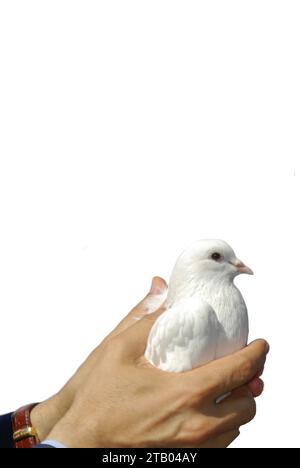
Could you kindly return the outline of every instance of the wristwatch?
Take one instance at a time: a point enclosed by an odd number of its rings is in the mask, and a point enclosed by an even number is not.
[[[15,448],[31,448],[40,443],[38,436],[37,430],[32,426],[30,416],[31,410],[39,403],[34,403],[22,407],[15,411],[12,415],[12,421],[13,437]]]

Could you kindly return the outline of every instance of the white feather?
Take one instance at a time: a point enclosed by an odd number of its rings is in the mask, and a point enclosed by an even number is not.
[[[176,372],[185,371],[205,364],[216,357],[216,350],[218,323],[216,315],[214,311],[209,304],[197,298],[191,298],[178,303],[170,308],[159,317],[152,328],[149,337],[145,356],[153,365],[163,370]]]

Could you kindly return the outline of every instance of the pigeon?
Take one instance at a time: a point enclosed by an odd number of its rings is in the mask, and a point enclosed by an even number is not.
[[[253,274],[253,271],[237,258],[233,250],[225,241],[217,239],[211,240],[206,239],[195,242],[181,254],[176,263],[171,276],[164,306],[165,310],[154,323],[149,335],[145,352],[146,359],[154,366],[168,372],[183,372],[206,364],[211,361],[235,352],[246,346],[248,338],[248,316],[246,304],[240,292],[234,283],[234,278],[240,274]]]

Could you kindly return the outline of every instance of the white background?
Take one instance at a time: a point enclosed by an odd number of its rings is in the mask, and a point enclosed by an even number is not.
[[[259,399],[257,419],[243,429],[234,447],[299,447],[299,323],[299,171],[300,76],[299,59],[300,37],[300,9],[298,1],[150,1],[39,1],[2,0],[0,4],[0,237],[1,382],[0,414],[28,402],[42,400],[58,390],[85,357],[129,309],[147,292],[153,274],[168,277],[177,255],[194,239],[222,237],[231,244],[239,257],[256,271],[254,277],[238,277],[237,282],[248,304],[251,323],[251,338],[266,337],[272,347],[265,373],[266,393]]]

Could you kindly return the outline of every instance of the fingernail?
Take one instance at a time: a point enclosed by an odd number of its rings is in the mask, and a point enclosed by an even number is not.
[[[268,354],[270,350],[270,346],[266,341],[266,354]]]

